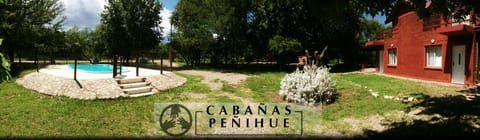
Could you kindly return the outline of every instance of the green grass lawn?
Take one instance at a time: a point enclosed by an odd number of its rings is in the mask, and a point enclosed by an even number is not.
[[[241,85],[231,85],[225,84],[221,90],[212,91],[208,86],[200,82],[202,78],[194,76],[179,74],[188,80],[185,85],[147,97],[107,100],[88,101],[48,96],[26,89],[11,80],[0,84],[0,137],[62,136],[135,136],[154,135],[151,131],[151,125],[155,122],[152,116],[155,103],[187,102],[239,102],[239,100],[216,94],[226,92],[245,99],[256,102],[283,102],[277,94],[281,80],[286,73],[280,72],[262,72],[253,74]],[[317,132],[315,128],[323,126],[338,130],[347,135],[351,133],[348,128],[337,121],[345,118],[359,118],[375,114],[382,114],[397,110],[405,110],[410,105],[399,102],[371,96],[365,86],[384,95],[402,95],[421,94],[433,96],[441,96],[455,92],[454,88],[436,86],[384,77],[376,75],[354,74],[346,74],[344,75],[334,75],[337,85],[337,90],[340,96],[334,103],[322,108],[322,111],[308,108],[304,109],[305,113],[306,135],[314,136],[323,134],[328,135],[324,132]],[[204,94],[208,99],[196,99],[188,96],[192,94]],[[21,76],[33,70],[29,70],[17,75]]]

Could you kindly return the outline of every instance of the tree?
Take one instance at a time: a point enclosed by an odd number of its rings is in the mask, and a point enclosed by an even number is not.
[[[301,48],[301,44],[295,39],[287,38],[277,35],[276,34],[269,42],[269,50],[274,53],[275,56],[277,60],[277,64],[281,65],[281,66],[285,64],[287,62],[288,58],[292,58],[294,55],[295,57],[294,52],[295,52]]]
[[[106,43],[103,35],[105,31],[105,26],[104,24],[100,24],[96,26],[96,27],[93,31],[89,32],[87,46],[86,50],[84,52],[84,56],[88,58],[91,63],[99,63],[103,56],[108,53],[107,50],[107,45]]]
[[[323,1],[309,0],[308,8],[316,13],[316,20],[319,21],[325,17],[330,17],[334,15],[334,13],[340,9],[346,9],[345,5],[352,5],[357,11],[368,14],[372,16],[379,15],[383,15],[387,16],[391,15],[398,10],[399,5],[409,5],[414,10],[415,10],[418,16],[423,19],[435,14],[442,14],[446,18],[453,13],[455,18],[464,18],[461,16],[469,14],[472,10],[476,14],[480,14],[480,3],[476,0],[437,0],[431,1],[429,8],[425,8],[428,0],[407,0],[409,1],[401,0],[376,0],[378,1],[364,0],[350,1],[346,0],[330,1]],[[323,7],[323,5],[329,5],[329,7]],[[317,7],[322,6],[322,9]]]
[[[373,19],[367,19],[363,17],[360,22],[360,31],[361,31],[358,37],[359,37],[359,41],[360,43],[364,43],[368,41],[377,40],[376,36],[376,32],[377,33],[386,29],[384,25]]]
[[[267,42],[277,35],[295,39],[303,46],[296,51],[301,52],[308,50],[312,53],[316,51],[322,51],[327,46],[331,46],[326,57],[322,61],[328,62],[328,60],[334,57],[340,57],[350,65],[355,64],[356,57],[355,52],[360,48],[355,37],[358,32],[359,17],[363,13],[356,10],[352,2],[300,0],[264,0],[256,3],[254,22],[256,24],[258,36],[260,41]],[[316,4],[314,9],[312,3]]]
[[[6,60],[4,56],[1,52],[0,55],[0,83],[5,80],[7,80],[11,78],[11,76],[9,72],[10,72],[10,65],[7,59]],[[4,39],[0,38],[0,47],[1,47],[3,40]],[[0,0],[0,4],[4,3],[3,2],[3,0]]]
[[[65,18],[59,17],[64,8],[58,0],[7,0],[0,4],[0,27],[0,37],[4,37],[3,48],[4,52],[6,52],[11,62],[13,62],[15,54],[23,54],[22,50],[35,50],[34,46],[42,45],[41,42],[45,35],[52,35],[44,32],[52,29],[58,31],[59,27]]]
[[[363,56],[359,54],[365,41],[374,37],[376,32],[382,28],[380,24],[363,19],[364,14],[377,15],[389,15],[395,13],[399,5],[406,4],[410,5],[423,17],[428,17],[428,12],[435,13],[446,13],[454,11],[443,12],[448,8],[456,10],[460,13],[478,8],[479,3],[473,3],[467,0],[455,0],[451,1],[443,0],[434,1],[430,9],[425,9],[426,0],[412,0],[408,2],[401,0],[367,1],[366,0],[352,1],[345,0],[329,1],[307,0],[258,0],[252,1],[204,0],[200,1],[188,0],[181,0],[178,4],[172,18],[173,23],[177,29],[173,43],[176,50],[188,64],[195,65],[204,60],[209,60],[214,64],[228,63],[233,64],[238,62],[252,59],[252,55],[256,56],[257,60],[268,57],[275,53],[269,44],[282,44],[279,38],[288,39],[282,41],[289,42],[294,40],[300,44],[296,51],[301,52],[308,50],[312,52],[323,52],[325,46],[330,46],[326,52],[322,63],[327,65],[329,60],[335,58],[340,59],[348,66],[356,66]],[[293,53],[291,57],[296,57]],[[455,8],[462,7],[463,9]]]
[[[205,1],[182,0],[177,4],[175,12],[172,15],[172,23],[176,26],[177,31],[174,35],[173,43],[175,46],[176,51],[180,53],[185,62],[189,65],[195,65],[199,64],[202,57],[207,50],[207,46],[213,41],[212,32],[211,26],[209,26],[209,20],[215,20],[210,18],[209,17],[209,12]]]
[[[0,53],[0,83],[6,80],[7,80],[11,79],[10,70],[10,64],[7,59],[6,59],[2,53]],[[1,46],[3,41],[4,40],[0,38],[0,48]]]
[[[206,0],[202,1],[182,0],[178,3],[172,18],[176,22],[173,22],[178,32],[177,33],[174,42],[181,46],[176,46],[176,50],[179,52],[186,62],[192,65],[198,65],[203,60],[210,60],[211,63],[216,64],[232,64],[244,60],[250,59],[252,54],[251,45],[248,40],[249,32],[249,14],[251,14],[251,7],[254,1],[240,1],[218,0]]]
[[[127,62],[132,54],[137,55],[142,52],[144,52],[154,48],[160,42],[162,34],[162,28],[159,26],[161,22],[160,12],[163,8],[160,2],[156,0],[137,0],[133,1],[129,0],[108,0],[108,4],[102,14],[102,21],[105,26],[104,38],[108,41],[106,43],[110,52],[114,55],[120,55],[125,57]]]

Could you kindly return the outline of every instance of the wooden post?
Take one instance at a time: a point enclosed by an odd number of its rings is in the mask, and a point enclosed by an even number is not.
[[[160,64],[160,74],[163,74],[163,55],[161,55]]]
[[[74,80],[77,80],[77,59],[75,59],[74,62]]]
[[[122,75],[122,67],[123,57],[120,57],[120,66],[119,64],[120,70],[120,75]]]
[[[113,66],[113,78],[115,78],[117,74],[117,57],[118,56],[114,55],[112,60]]]
[[[136,75],[138,78],[139,74],[139,56],[136,56]]]
[[[37,73],[39,71],[38,68],[39,70],[38,65],[38,51],[35,51],[35,64],[37,67]]]
[[[173,46],[170,46],[169,49],[169,61],[170,71],[173,71],[172,64],[172,58],[171,47]],[[162,61],[163,61],[163,60],[162,59]]]

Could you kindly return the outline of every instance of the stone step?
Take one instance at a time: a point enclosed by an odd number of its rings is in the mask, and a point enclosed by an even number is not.
[[[142,77],[141,77],[138,77],[134,78],[130,78],[122,79],[118,79],[116,80],[118,84],[122,84],[135,83],[143,82],[147,79]]]
[[[119,84],[119,87],[123,89],[133,88],[142,87],[148,86],[151,84],[144,82],[139,82],[137,83],[133,83],[123,84]]]
[[[149,86],[144,86],[146,87],[141,87],[133,88],[123,89],[123,91],[127,94],[138,94],[140,93],[151,92],[152,90],[153,89]]]
[[[136,97],[147,96],[155,94],[154,92],[147,92],[143,93],[135,94],[127,95],[130,97]]]

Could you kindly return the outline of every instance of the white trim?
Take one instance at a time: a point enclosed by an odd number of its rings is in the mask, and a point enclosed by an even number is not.
[[[397,65],[397,60],[398,62],[397,56],[398,58],[398,53],[396,48],[390,48],[392,49],[388,49],[388,58],[389,56],[388,63],[390,65]],[[391,53],[392,52],[394,53]]]
[[[442,47],[440,46],[429,46],[427,47],[426,48],[426,66],[429,67],[442,67]],[[434,54],[431,54],[432,53]]]

